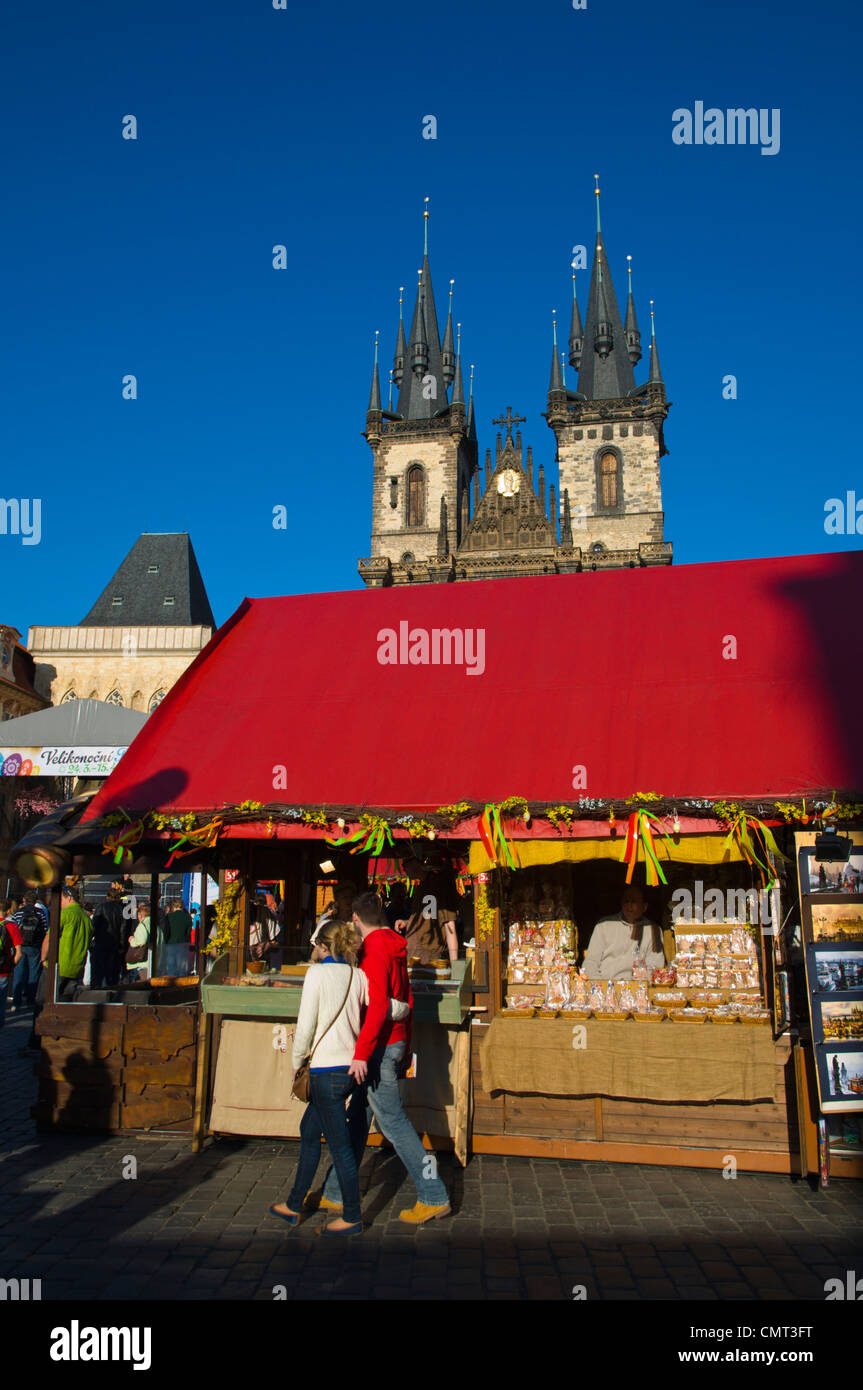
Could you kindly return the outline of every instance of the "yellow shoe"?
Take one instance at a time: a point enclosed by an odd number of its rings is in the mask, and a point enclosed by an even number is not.
[[[451,1214],[451,1206],[448,1202],[444,1205],[434,1206],[417,1201],[413,1208],[403,1210],[398,1214],[398,1219],[409,1224],[420,1225],[432,1220],[442,1218]]]
[[[319,1195],[310,1190],[305,1199],[305,1204],[313,1205],[316,1210],[341,1214],[343,1210],[343,1203],[336,1203],[331,1201],[323,1195],[322,1190]]]

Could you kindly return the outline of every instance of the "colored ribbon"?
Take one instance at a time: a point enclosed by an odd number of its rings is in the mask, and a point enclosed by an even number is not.
[[[759,818],[740,812],[731,823],[731,828],[725,842],[728,848],[736,840],[747,863],[758,868],[764,889],[770,892],[777,882],[776,876],[770,861],[770,855],[788,862],[787,857],[780,850],[770,829]]]
[[[349,844],[353,845],[350,854],[368,852],[373,856],[379,856],[382,852],[385,844],[393,848],[394,844],[388,823],[382,818],[377,818],[361,826],[353,835],[334,839],[326,838],[326,842],[333,847],[339,848]],[[364,839],[364,843],[358,843]]]
[[[490,859],[495,867],[500,867],[502,860],[510,869],[515,870],[517,866],[511,847],[504,830],[499,806],[493,803],[488,803],[478,821],[478,828],[482,842]]]
[[[653,838],[654,831],[670,845],[668,837],[643,809],[630,813],[628,819],[627,834],[620,859],[627,864],[626,884],[630,884],[637,861],[639,844],[643,847],[644,854],[647,884],[654,887],[660,882],[668,884],[658,857]]]
[[[183,857],[201,848],[209,848],[216,844],[223,823],[221,818],[215,818],[205,826],[186,832],[171,848],[169,857],[165,867],[169,869],[175,858]],[[188,847],[182,849],[183,844]]]
[[[115,865],[120,865],[127,859],[132,860],[131,846],[135,845],[141,840],[144,830],[143,819],[134,822],[130,822],[127,827],[107,836],[103,844],[103,853],[112,855]]]

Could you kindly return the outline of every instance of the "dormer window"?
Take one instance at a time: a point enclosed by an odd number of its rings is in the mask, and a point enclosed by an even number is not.
[[[173,606],[175,602],[174,596],[166,596],[163,601],[163,606]]]
[[[148,574],[159,574],[159,569],[158,565],[149,565],[148,568]]]
[[[112,607],[116,608],[122,606],[123,602],[123,597],[119,596],[114,596],[112,599]]]

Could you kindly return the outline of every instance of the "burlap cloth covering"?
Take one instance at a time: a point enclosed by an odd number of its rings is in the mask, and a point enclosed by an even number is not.
[[[561,1096],[594,1095],[673,1102],[774,1100],[776,1061],[771,1029],[761,1026],[622,1021],[618,1022],[519,1019],[499,1016],[494,1019],[481,1046],[483,1090]],[[573,1048],[573,1027],[586,1028],[586,1048]]]
[[[298,1137],[300,1123],[306,1106],[291,1095],[292,1068],[291,1055],[296,1024],[293,1020],[284,1021],[282,1034],[273,1021],[222,1019],[210,1127],[215,1132],[291,1138]],[[418,1057],[416,1078],[402,1082],[400,1088],[406,1113],[417,1130],[448,1137],[455,1132],[455,1031],[432,1021],[413,1024],[413,1048]],[[285,1051],[273,1046],[274,1041],[284,1043]]]

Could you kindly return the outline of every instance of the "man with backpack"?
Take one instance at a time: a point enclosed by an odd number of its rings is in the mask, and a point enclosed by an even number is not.
[[[21,935],[21,957],[15,967],[13,979],[12,1010],[22,1008],[22,1000],[26,999],[26,1006],[34,1006],[39,978],[42,970],[41,947],[48,929],[48,913],[43,904],[37,901],[35,890],[29,889],[24,893],[23,904],[14,917]]]
[[[12,918],[12,901],[0,897],[0,1028],[4,1024],[8,989],[15,967],[22,956],[20,931],[16,922]]]

